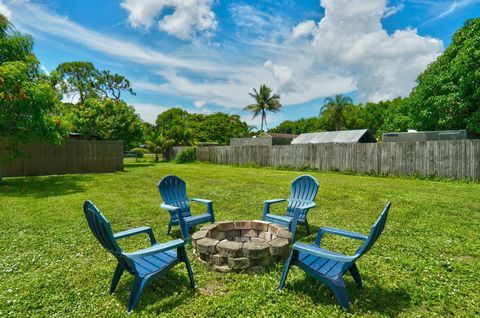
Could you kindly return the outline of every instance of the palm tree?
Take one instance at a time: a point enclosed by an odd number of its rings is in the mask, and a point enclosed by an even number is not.
[[[258,92],[254,87],[254,93],[249,93],[250,96],[255,99],[256,103],[248,105],[243,109],[253,112],[253,118],[255,118],[261,114],[261,130],[263,133],[263,129],[264,121],[266,127],[266,112],[269,111],[275,113],[280,111],[282,106],[280,103],[280,96],[277,94],[272,94],[273,90],[265,85],[261,85]]]
[[[163,154],[169,150],[174,146],[175,141],[172,139],[170,139],[158,131],[158,130],[155,129],[151,131],[147,137],[146,144],[150,152],[155,153],[155,162],[159,162],[159,153]]]
[[[178,146],[190,146],[194,145],[195,141],[195,139],[192,130],[184,127],[179,126],[175,126],[168,134],[170,136],[175,140],[175,145]]]
[[[343,122],[343,112],[348,106],[352,105],[353,101],[350,97],[339,94],[333,98],[329,97],[324,100],[324,105],[321,107],[319,116],[322,116],[323,111],[332,109],[333,113],[333,119],[335,130],[341,130]]]
[[[7,17],[0,13],[0,36],[4,36],[6,35],[8,31],[11,26],[11,25]]]

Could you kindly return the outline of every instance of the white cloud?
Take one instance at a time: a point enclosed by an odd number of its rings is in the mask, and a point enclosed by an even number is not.
[[[291,68],[287,66],[279,65],[274,64],[271,60],[267,60],[264,65],[272,74],[274,78],[278,81],[278,89],[279,93],[289,93],[297,91],[299,86],[295,80],[293,76],[293,72]]]
[[[392,16],[401,11],[406,7],[402,1],[401,3],[395,6],[386,7],[383,13],[382,17],[385,18]]]
[[[454,0],[456,1],[448,0],[442,0],[434,3],[433,7],[433,11],[436,11],[436,15],[432,18],[421,24],[426,24],[443,18],[452,14],[463,8],[467,7],[471,5],[480,3],[480,0]]]
[[[286,17],[279,12],[271,12],[267,10],[260,10],[251,5],[241,3],[239,4],[235,3],[229,6],[230,15],[236,27],[237,35],[241,35],[243,39],[247,39],[247,42],[251,43],[255,41],[255,37],[263,41],[282,41],[288,34],[290,27]]]
[[[212,10],[213,0],[126,0],[120,5],[129,12],[129,22],[134,27],[144,27],[149,29],[154,22],[158,22],[158,28],[173,36],[186,40],[192,39],[198,32],[212,31],[217,28],[217,21],[214,13]],[[173,9],[172,14],[162,15],[166,9]]]
[[[272,75],[270,71],[266,68],[260,68],[252,67],[250,68],[243,68],[241,73],[234,74],[226,81],[221,80],[215,81],[215,80],[195,82],[186,77],[173,72],[164,73],[163,77],[168,78],[168,82],[160,84],[150,82],[140,81],[135,83],[136,89],[159,94],[169,94],[186,97],[194,100],[203,99],[210,103],[215,104],[228,108],[240,109],[249,104],[251,104],[252,100],[248,93],[253,91],[253,87],[258,88],[262,83],[275,89],[281,84]],[[289,105],[307,102],[320,97],[329,96],[341,92],[349,92],[354,90],[355,88],[351,78],[337,75],[327,72],[321,73],[317,73],[313,70],[308,71],[305,66],[305,78],[301,84],[305,86],[301,90],[281,95],[281,101],[283,105]]]
[[[170,108],[171,107],[167,107],[154,104],[137,102],[132,102],[134,103],[130,103],[135,109],[142,119],[143,120],[152,124],[155,124],[158,115],[166,110]],[[182,107],[180,106],[171,106],[174,107]]]
[[[82,46],[104,54],[111,57],[125,59],[131,62],[143,65],[152,65],[162,67],[168,67],[192,70],[199,72],[210,72],[215,73],[218,69],[218,65],[207,61],[197,60],[194,58],[189,58],[173,57],[160,51],[132,41],[100,33],[81,26],[73,22],[66,17],[56,15],[51,13],[43,6],[27,2],[11,1],[11,8],[15,13],[13,19],[15,26],[34,34],[45,34],[66,40],[70,42],[75,42]],[[228,66],[225,66],[222,71],[229,70]]]
[[[373,101],[407,95],[415,84],[415,79],[438,55],[444,49],[441,41],[433,38],[419,36],[415,29],[397,30],[391,36],[382,27],[380,21],[386,9],[386,0],[373,0],[361,2],[354,0],[322,0],[321,4],[325,9],[325,16],[320,22],[317,28],[313,30],[313,38],[311,42],[312,53],[316,55],[318,63],[327,63],[339,71],[344,70],[355,80],[359,93],[360,98],[364,100]]]
[[[40,65],[40,69],[47,75],[50,76],[50,73],[46,67],[42,65]]]
[[[196,108],[202,108],[208,103],[204,100],[195,100],[197,101],[193,101],[195,102],[193,103]]]
[[[298,24],[293,28],[292,33],[292,37],[294,38],[298,38],[307,36],[311,34],[314,29],[316,25],[315,21],[311,20],[307,20]]]
[[[193,110],[187,110],[191,113],[193,113],[205,115],[211,114],[212,112],[211,110],[205,107],[206,108],[201,108]]]
[[[398,30],[390,35],[382,28],[381,21],[387,9],[386,0],[357,1],[353,0],[322,0],[321,5],[325,7],[325,16],[319,21],[308,20],[294,27],[279,14],[262,12],[248,5],[231,7],[235,23],[242,31],[225,38],[220,47],[196,42],[183,44],[173,52],[171,46],[159,44],[155,47],[134,42],[129,39],[102,33],[80,26],[69,19],[55,14],[45,7],[37,4],[8,2],[15,24],[23,30],[45,37],[52,41],[59,40],[73,46],[77,45],[98,52],[116,62],[129,63],[146,72],[141,79],[130,78],[132,85],[139,94],[146,91],[162,95],[182,96],[189,99],[203,112],[205,105],[216,105],[232,109],[241,109],[252,101],[248,93],[265,83],[281,94],[281,101],[284,106],[304,103],[331,95],[356,91],[363,100],[376,100],[408,95],[415,82],[416,78],[435,58],[443,48],[440,40],[419,36],[414,29]],[[152,17],[151,27],[156,20],[158,13]],[[141,26],[148,27],[148,20]],[[158,111],[154,108],[155,118]],[[249,16],[241,15],[250,12]]]
[[[6,18],[10,20],[12,18],[12,14],[9,8],[0,0],[0,14],[4,15]]]

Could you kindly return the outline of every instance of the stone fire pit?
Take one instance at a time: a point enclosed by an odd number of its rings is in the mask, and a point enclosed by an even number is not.
[[[292,240],[292,233],[285,228],[279,225],[263,221],[247,221],[224,221],[204,226],[192,235],[192,240],[194,247],[194,253],[200,260],[212,266],[214,270],[221,272],[250,272],[254,273],[263,272],[265,266],[286,258],[289,252],[289,245]]]

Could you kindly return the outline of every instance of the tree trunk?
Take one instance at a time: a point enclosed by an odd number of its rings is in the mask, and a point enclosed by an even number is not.
[[[263,130],[264,125],[263,124],[265,120],[265,126],[266,124],[266,115],[265,110],[262,110],[261,117],[261,131],[264,132],[264,128]]]

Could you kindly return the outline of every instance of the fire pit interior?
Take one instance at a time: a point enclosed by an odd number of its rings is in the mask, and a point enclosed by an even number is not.
[[[194,252],[200,260],[212,266],[214,270],[221,272],[251,272],[255,273],[263,271],[265,266],[269,265],[276,261],[280,261],[288,256],[289,250],[289,245],[292,240],[292,234],[284,227],[269,222],[253,220],[255,221],[229,221],[217,222],[213,224],[204,226],[192,235],[192,241],[194,245]]]

